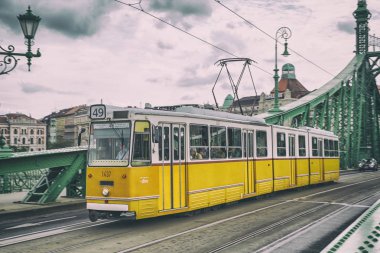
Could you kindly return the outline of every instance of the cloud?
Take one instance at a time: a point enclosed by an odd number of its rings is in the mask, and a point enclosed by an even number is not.
[[[88,1],[82,1],[79,3],[75,1],[54,2],[54,4],[47,0],[37,0],[39,1],[34,1],[31,7],[33,14],[41,17],[40,25],[59,32],[69,37],[77,38],[83,36],[90,36],[94,34],[102,28],[102,22],[111,9],[116,7],[115,5],[111,5],[112,2],[106,0]],[[26,10],[27,6],[22,1],[0,0],[0,22],[1,22],[13,30],[19,27],[18,21],[15,16],[22,13]]]
[[[179,83],[178,86],[183,87],[189,87],[204,86],[209,85],[209,88],[215,82],[215,78],[214,75],[209,75],[211,76],[200,77],[196,76],[190,77],[186,77],[182,78],[177,82]]]
[[[169,44],[170,43],[165,43],[161,41],[160,41],[158,42],[157,43],[157,47],[164,50],[169,50],[174,48],[173,45]]]
[[[211,15],[212,10],[210,4],[202,0],[194,0],[190,1],[186,0],[153,0],[149,2],[149,8],[152,10],[162,12],[171,12],[178,13],[184,16],[207,16]]]
[[[23,13],[24,9],[26,10],[26,8],[18,6],[13,0],[1,0],[0,3],[0,22],[4,24],[12,30],[14,31],[18,29],[21,33],[21,28],[17,19],[17,15]]]
[[[21,83],[20,85],[23,92],[27,94],[42,93],[47,93],[65,95],[76,95],[79,93],[73,92],[69,92],[61,91],[47,87],[38,84],[26,83]]]
[[[339,31],[342,31],[349,34],[355,34],[355,31],[354,27],[355,27],[354,21],[342,21],[337,23],[337,27]]]
[[[210,3],[203,0],[194,0],[190,1],[186,0],[150,0],[149,3],[148,10],[163,13],[167,16],[163,19],[176,26],[179,24],[181,25],[183,29],[188,30],[192,28],[193,26],[191,21],[185,21],[192,18],[197,20],[201,17],[207,17],[211,16],[212,10]],[[156,26],[159,30],[165,27],[158,23]]]
[[[197,98],[197,96],[191,95],[184,95],[186,96],[182,96],[180,99],[183,101],[191,101]]]

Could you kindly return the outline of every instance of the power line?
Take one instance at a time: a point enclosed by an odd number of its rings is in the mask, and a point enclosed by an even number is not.
[[[220,0],[213,0],[218,3],[229,11],[243,20],[247,23],[261,32],[270,38],[274,40],[276,40],[276,38],[275,38],[251,22],[234,11],[222,3],[221,2]],[[326,70],[310,60],[305,57],[296,51],[289,47],[287,48],[300,57],[313,65],[326,73],[332,76],[334,76],[333,74]],[[284,44],[280,42],[278,42],[281,44]]]
[[[124,2],[119,0],[114,0],[114,1],[124,5],[140,11],[147,15],[164,23],[174,28],[175,29],[180,31],[204,43],[210,46],[236,58],[241,58],[236,55],[222,48],[203,39],[193,34],[174,25],[144,10],[141,5],[142,0],[136,3],[130,4]],[[270,75],[272,75],[273,74],[255,65],[252,66]]]

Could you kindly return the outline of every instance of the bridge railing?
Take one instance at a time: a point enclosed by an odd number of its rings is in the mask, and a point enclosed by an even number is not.
[[[87,147],[75,147],[73,148],[68,148],[42,151],[14,153],[12,156],[7,156],[0,159],[0,176],[4,178],[17,173],[21,173],[44,169],[45,171],[41,176],[38,181],[28,193],[22,202],[27,203],[35,203],[42,204],[50,202],[54,202],[64,189],[67,188],[67,195],[71,197],[83,197],[85,194],[85,180],[84,176],[86,164],[87,151]]]

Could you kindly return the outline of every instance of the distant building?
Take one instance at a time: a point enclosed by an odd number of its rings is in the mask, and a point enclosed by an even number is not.
[[[0,115],[0,135],[4,135],[7,145],[11,147],[17,151],[40,151],[46,149],[46,124],[38,120],[21,113],[11,113],[4,115]]]
[[[283,65],[281,78],[279,82],[279,106],[282,106],[286,104],[290,103],[310,93],[296,78],[294,65],[288,63]],[[242,107],[243,114],[249,115],[262,113],[266,112],[272,108],[274,104],[274,88],[269,95],[263,93],[259,96],[254,96],[244,97],[240,98],[240,105],[238,101],[235,100],[227,110],[236,113],[241,114],[240,106]],[[230,95],[225,98],[225,104],[231,100],[232,96]]]
[[[47,124],[47,128],[49,144],[49,147],[54,148],[66,147],[77,146],[78,136],[82,128],[86,129],[82,134],[82,140],[81,145],[88,145],[88,137],[90,120],[88,114],[89,107],[85,105],[80,105],[78,106],[72,107],[60,110],[49,115],[44,117],[43,121]]]

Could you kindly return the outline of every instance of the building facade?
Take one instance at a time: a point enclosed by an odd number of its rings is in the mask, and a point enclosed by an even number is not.
[[[88,138],[90,121],[89,116],[89,107],[85,105],[81,105],[73,107],[67,108],[51,114],[45,117],[44,117],[43,121],[47,124],[47,128],[49,144],[49,148],[57,148],[77,146],[79,134],[81,133],[81,145],[87,145],[89,137]]]
[[[11,147],[16,151],[37,151],[46,150],[46,124],[38,120],[21,113],[11,113],[0,116],[0,134],[5,138],[7,145]]]

